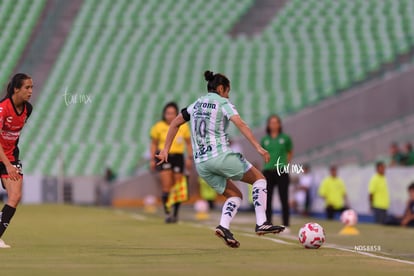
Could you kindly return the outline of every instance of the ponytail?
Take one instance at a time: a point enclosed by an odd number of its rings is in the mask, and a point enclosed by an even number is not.
[[[222,74],[218,73],[214,74],[214,73],[208,70],[204,72],[204,75],[205,79],[208,83],[207,84],[207,88],[208,92],[214,92],[216,91],[218,86],[221,85],[222,85],[225,87],[230,87],[230,82],[228,78]]]

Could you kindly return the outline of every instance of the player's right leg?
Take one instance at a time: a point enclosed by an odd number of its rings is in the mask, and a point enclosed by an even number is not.
[[[216,227],[215,234],[225,242],[229,247],[236,248],[240,246],[240,244],[229,230],[231,221],[236,214],[241,203],[242,194],[232,181],[227,179],[222,175],[215,174],[224,166],[223,157],[219,157],[196,165],[197,171],[200,177],[206,181],[218,194],[222,194],[227,198],[222,209],[222,213],[219,226]]]
[[[166,221],[167,223],[171,222],[170,215],[170,211],[167,205],[166,205],[168,200],[169,194],[170,191],[173,185],[174,181],[173,171],[170,169],[164,169],[159,172],[160,176],[161,184],[162,194],[161,198],[164,209],[164,210],[166,217]]]
[[[1,181],[8,194],[8,199],[7,204],[5,204],[0,212],[0,248],[10,248],[10,246],[4,243],[4,242],[1,238],[8,226],[12,218],[21,199],[22,193],[22,178],[16,181],[11,179],[1,177]]]
[[[276,185],[276,178],[277,172],[270,170],[265,170],[264,169],[263,174],[265,178],[267,186],[267,190],[266,209],[266,217],[268,222],[272,223],[273,208],[273,204],[272,203],[273,199],[274,189]]]

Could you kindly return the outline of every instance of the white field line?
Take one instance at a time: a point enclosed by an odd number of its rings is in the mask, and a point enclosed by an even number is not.
[[[369,257],[374,258],[390,261],[412,265],[414,265],[413,261],[404,260],[400,259],[383,256],[363,251],[359,251],[346,248],[340,246],[335,244],[328,244],[328,243],[323,246],[325,247],[347,252],[354,253]],[[260,237],[254,234],[244,233],[242,235],[247,237],[265,239],[280,244],[293,246],[297,246],[297,242],[291,242],[280,239],[267,237]],[[118,210],[116,210],[115,213],[121,215],[127,215],[131,218],[136,220],[143,221],[147,219],[146,216],[134,213],[132,215],[131,213]],[[197,228],[206,228],[212,230],[216,229],[214,227],[204,224],[196,223],[188,223],[184,222],[182,224]],[[297,240],[297,238],[291,234],[287,235],[282,234],[284,238],[293,240]],[[252,231],[252,229],[233,227],[239,231]]]
[[[132,213],[120,210],[115,210],[114,213],[118,215],[126,215],[135,220],[143,221],[147,220],[147,217],[146,216],[135,213]]]
[[[363,251],[359,251],[346,248],[340,246],[335,244],[325,243],[324,247],[338,250],[348,252],[354,253],[362,255],[373,258],[396,262],[412,265],[414,265],[414,261],[403,260],[401,259],[388,257],[368,252]],[[280,239],[268,237],[258,236],[254,234],[243,233],[242,235],[254,238],[266,239],[279,244],[289,245],[294,246],[298,245],[297,237],[290,234],[282,234],[283,238],[291,239],[293,241],[291,242]],[[238,231],[247,231],[251,232],[253,230],[251,229],[234,227],[232,228]],[[194,225],[198,225],[198,227],[204,226],[200,224],[191,224]],[[293,242],[294,239],[297,242]]]

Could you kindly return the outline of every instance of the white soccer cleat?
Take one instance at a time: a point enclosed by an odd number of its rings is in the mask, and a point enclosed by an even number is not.
[[[11,246],[6,244],[1,238],[0,240],[0,248],[11,248]]]

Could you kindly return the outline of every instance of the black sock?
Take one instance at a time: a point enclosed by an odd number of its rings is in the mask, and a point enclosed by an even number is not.
[[[209,210],[213,210],[214,208],[214,200],[208,200]]]
[[[0,239],[7,228],[16,210],[16,208],[14,208],[6,204],[3,208],[0,213]]]
[[[167,192],[163,192],[161,197],[162,201],[162,202],[164,209],[165,214],[167,214],[168,216],[169,212],[169,211],[166,205],[167,201],[168,201],[169,193]]]
[[[179,208],[181,204],[181,203],[175,203],[174,206],[174,217],[176,217],[177,219],[178,215]]]

